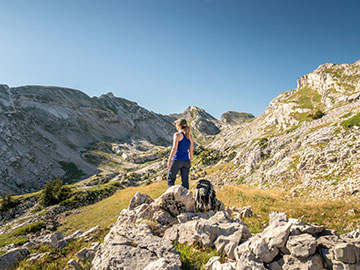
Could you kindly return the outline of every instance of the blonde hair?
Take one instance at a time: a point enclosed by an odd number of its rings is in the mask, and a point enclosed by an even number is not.
[[[175,121],[175,125],[181,129],[181,131],[183,131],[186,137],[189,138],[190,136],[190,128],[187,124],[187,120],[185,119],[179,119]]]

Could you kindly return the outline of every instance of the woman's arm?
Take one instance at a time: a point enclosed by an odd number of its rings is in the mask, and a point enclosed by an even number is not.
[[[191,166],[193,155],[193,143],[194,145],[192,136],[190,133],[190,145],[189,152],[190,166]]]
[[[171,160],[176,152],[178,147],[179,135],[180,134],[176,133],[175,132],[173,140],[173,144],[171,152],[168,160],[168,164],[167,165],[169,169],[170,167]]]

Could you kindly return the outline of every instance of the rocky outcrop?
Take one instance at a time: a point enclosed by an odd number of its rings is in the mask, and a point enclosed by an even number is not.
[[[296,89],[283,93],[271,101],[264,114],[257,117],[250,122],[234,126],[226,125],[209,146],[221,151],[226,161],[232,161],[235,165],[231,171],[223,172],[212,176],[211,180],[216,181],[220,184],[239,181],[243,183],[271,187],[290,189],[294,197],[305,193],[318,199],[329,198],[337,199],[348,195],[359,196],[359,164],[360,156],[358,143],[360,136],[359,122],[353,119],[354,124],[350,127],[344,126],[344,121],[358,117],[360,110],[360,60],[352,64],[335,65],[330,63],[322,65],[313,72],[300,78]]]
[[[116,224],[105,238],[104,242],[96,253],[92,265],[92,269],[143,269],[147,267],[146,269],[181,269],[180,255],[173,245],[170,240],[154,235],[161,233],[160,227],[167,227],[176,222],[176,217],[182,213],[194,211],[195,207],[195,202],[191,192],[181,186],[177,185],[168,189],[164,194],[154,201],[150,200],[147,195],[138,193],[131,200],[129,209],[124,209],[121,213]],[[156,222],[154,228],[143,222],[147,220]]]
[[[219,250],[232,256],[236,246],[250,237],[250,233],[244,224],[239,221],[232,221],[224,211],[203,213],[195,213],[195,201],[192,192],[179,185],[175,185],[169,188],[164,194],[152,202],[147,195],[138,193],[132,198],[129,208],[122,211],[115,225],[105,239],[96,254],[92,264],[94,269],[118,269],[122,267],[126,269],[159,269],[180,269],[181,265],[179,254],[173,246],[172,241],[176,240],[181,243],[187,242],[191,244],[196,243],[211,246],[216,245]]]
[[[151,263],[155,263],[159,259],[163,259],[162,263],[163,269],[180,269],[181,265],[179,252],[174,247],[171,242],[154,235],[151,230],[150,226],[145,224],[137,225],[126,225],[118,224],[111,229],[111,230],[104,240],[104,242],[96,254],[92,264],[92,269],[96,270],[107,269],[143,269]]]
[[[236,261],[220,264],[218,257],[211,258],[206,266],[206,270],[225,269],[269,269],[273,270],[306,269],[310,270],[337,269],[356,269],[360,268],[359,251],[357,245],[360,244],[360,239],[349,238],[345,235],[341,237],[334,234],[320,226],[309,224],[303,221],[296,219],[288,219],[284,213],[270,213],[270,225],[263,232],[252,237],[247,241],[237,247],[234,252]]]
[[[270,212],[269,226],[262,232],[252,236],[244,223],[236,219],[230,219],[228,215],[234,213],[235,209],[228,208],[224,211],[201,213],[194,213],[192,193],[180,186],[173,186],[155,201],[149,203],[138,198],[146,198],[145,194],[136,194],[133,201],[144,201],[132,209],[124,209],[113,227],[96,253],[92,265],[92,269],[180,269],[181,265],[179,254],[171,243],[176,243],[214,248],[226,257],[226,263],[221,263],[220,257],[213,257],[207,262],[205,269],[210,270],[227,269],[232,270],[262,269],[279,270],[302,269],[313,270],[356,269],[360,268],[360,235],[358,231],[351,232],[340,237],[333,232],[315,224],[310,224],[301,220],[287,217],[286,213]],[[159,212],[168,214],[159,220]]]
[[[206,247],[210,247],[215,246],[219,252],[223,253],[232,258],[234,257],[234,249],[241,242],[243,242],[248,239],[251,235],[245,224],[244,224],[238,220],[231,221],[224,211],[220,211],[213,216],[207,219],[205,218],[196,219],[175,225],[165,231],[164,238],[172,241],[176,241],[182,244],[187,243],[191,245],[197,244]]]

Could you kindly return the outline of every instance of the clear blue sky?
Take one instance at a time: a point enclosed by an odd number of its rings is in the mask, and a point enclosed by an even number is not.
[[[81,90],[91,96],[97,96],[110,91],[117,96],[129,99],[150,110],[164,114],[183,111],[190,105],[202,107],[217,118],[224,112],[229,110],[250,112],[256,115],[263,113],[270,101],[282,92],[296,87],[296,80],[301,76],[312,71],[319,65],[326,62],[341,63],[352,63],[360,58],[360,1],[306,0],[122,0],[115,1],[67,0],[0,0],[0,83],[16,86],[34,84],[63,86]]]

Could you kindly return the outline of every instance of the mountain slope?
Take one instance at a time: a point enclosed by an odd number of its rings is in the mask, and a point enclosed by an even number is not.
[[[360,189],[360,150],[360,129],[356,126],[360,126],[359,116],[360,110],[360,60],[352,64],[323,64],[313,72],[302,77],[298,81],[298,88],[284,93],[272,100],[264,114],[243,125],[228,128],[218,135],[210,146],[222,151],[225,156],[230,155],[237,166],[232,171],[214,177],[229,181],[233,179],[238,182],[256,184],[269,187],[279,187],[293,190],[295,195],[299,193],[317,196],[329,196],[340,197],[345,195],[357,194]]]
[[[18,193],[34,191],[40,189],[47,180],[57,177],[67,178],[69,181],[96,173],[98,169],[92,164],[83,159],[81,153],[87,150],[94,143],[103,141],[114,142],[128,142],[140,140],[145,140],[155,145],[170,145],[174,129],[170,117],[157,114],[149,111],[128,100],[114,97],[111,93],[97,97],[92,98],[77,90],[57,87],[29,86],[10,88],[5,85],[0,85],[0,150],[0,191],[7,193]]]

